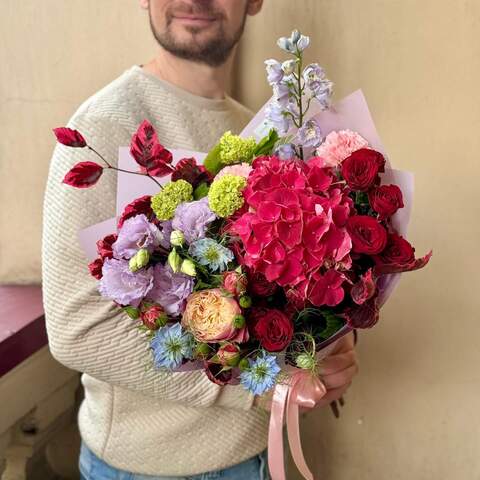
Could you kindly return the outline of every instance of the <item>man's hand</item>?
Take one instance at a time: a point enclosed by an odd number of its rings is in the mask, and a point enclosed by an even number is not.
[[[320,364],[320,377],[327,389],[327,393],[316,406],[321,407],[329,404],[344,395],[358,371],[358,362],[356,352],[354,346],[354,336],[352,331],[350,333],[340,338],[332,351]],[[258,406],[270,410],[273,393],[273,389],[263,395],[255,397],[254,406]],[[302,413],[310,410],[302,409]]]

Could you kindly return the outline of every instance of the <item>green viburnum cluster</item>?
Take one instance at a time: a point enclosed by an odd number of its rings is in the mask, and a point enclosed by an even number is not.
[[[182,179],[166,184],[160,192],[151,198],[151,207],[158,219],[163,221],[173,218],[176,208],[180,203],[193,200],[193,188],[190,183]]]
[[[249,160],[253,157],[256,146],[255,138],[249,138],[245,139],[231,133],[231,131],[226,131],[220,139],[220,159],[222,164],[226,165],[250,161]]]
[[[209,205],[210,209],[220,217],[224,218],[231,215],[243,205],[244,199],[241,192],[248,182],[244,177],[228,174],[226,174],[212,183],[208,195]]]

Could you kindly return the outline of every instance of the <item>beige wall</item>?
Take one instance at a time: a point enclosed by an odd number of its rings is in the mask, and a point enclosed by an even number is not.
[[[341,419],[336,421],[328,411],[309,414],[304,425],[304,433],[310,460],[321,480],[413,480],[471,480],[480,478],[480,376],[479,275],[478,270],[480,143],[480,0],[470,0],[266,0],[263,13],[250,22],[242,49],[237,90],[242,100],[253,108],[260,106],[270,94],[264,78],[262,61],[267,57],[283,58],[273,40],[297,27],[312,37],[313,45],[308,55],[323,65],[336,85],[336,97],[340,98],[358,88],[363,88],[378,128],[395,167],[416,172],[416,194],[410,237],[420,255],[433,246],[433,261],[424,271],[405,275],[395,295],[383,311],[381,324],[374,330],[360,333],[360,374],[353,384]]]
[[[310,57],[322,63],[335,83],[337,99],[360,87],[365,92],[380,133],[395,166],[415,172],[417,189],[411,235],[420,255],[433,246],[435,255],[430,266],[422,272],[407,275],[384,311],[382,322],[375,330],[361,333],[359,348],[361,371],[346,399],[347,403],[340,420],[333,419],[329,411],[315,412],[306,418],[303,431],[310,461],[322,480],[439,480],[471,480],[480,478],[480,416],[478,411],[480,380],[478,265],[479,212],[478,201],[480,103],[478,93],[480,74],[480,1],[471,0],[266,0],[265,11],[249,23],[240,61],[237,94],[252,108],[258,107],[269,95],[263,72],[263,58],[280,55],[273,41],[297,26],[314,39]],[[156,49],[136,0],[1,0],[0,33],[0,181],[0,279],[38,279],[41,202],[46,172],[54,142],[50,128],[64,124],[79,103],[131,65],[147,60]],[[25,215],[25,222],[12,222],[18,215]],[[25,250],[28,259],[19,259]]]
[[[150,34],[147,15],[134,0],[0,0],[0,123],[1,127],[0,150],[0,230],[0,283],[37,283],[40,279],[40,240],[42,199],[49,161],[55,142],[51,128],[64,125],[82,101],[135,63],[142,63],[155,53],[156,44]],[[22,223],[14,219],[20,215],[25,215]]]

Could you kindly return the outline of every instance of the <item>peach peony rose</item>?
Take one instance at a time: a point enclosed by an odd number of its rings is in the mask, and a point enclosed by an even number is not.
[[[316,155],[323,158],[327,167],[335,167],[341,164],[353,152],[362,148],[368,148],[369,145],[367,140],[357,133],[350,130],[342,130],[340,131],[333,131],[327,135],[324,142],[317,148]]]
[[[196,291],[189,295],[184,313],[183,312],[182,324],[186,330],[190,331],[197,340],[201,342],[214,343],[222,341],[234,341],[241,342],[249,340],[246,334],[246,327],[239,329],[235,328],[233,324],[236,315],[241,314],[241,310],[238,304],[234,298],[224,296],[219,288]]]

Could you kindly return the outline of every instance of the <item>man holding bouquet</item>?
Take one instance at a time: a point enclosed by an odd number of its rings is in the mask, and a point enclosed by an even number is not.
[[[69,188],[61,183],[66,172],[77,162],[90,160],[89,149],[68,149],[58,144],[53,154],[44,202],[43,263],[44,302],[50,347],[55,358],[67,366],[81,372],[85,395],[78,417],[82,443],[80,466],[82,478],[100,480],[107,478],[159,479],[186,478],[268,479],[265,457],[268,431],[268,398],[256,397],[240,386],[220,386],[210,381],[202,370],[164,374],[145,367],[151,357],[136,327],[121,310],[99,296],[96,285],[86,268],[84,255],[77,241],[77,231],[115,215],[116,175],[108,175],[90,191]],[[235,48],[242,34],[247,16],[258,14],[263,0],[140,0],[140,6],[148,12],[152,32],[159,45],[158,55],[146,64],[133,66],[82,104],[69,121],[68,127],[87,133],[89,143],[115,166],[120,146],[128,145],[132,134],[146,118],[154,127],[163,145],[207,152],[226,129],[237,134],[252,117],[252,113],[225,93],[231,70]],[[327,405],[343,395],[358,370],[352,335],[342,338],[322,365],[321,376],[328,391],[320,405]]]

